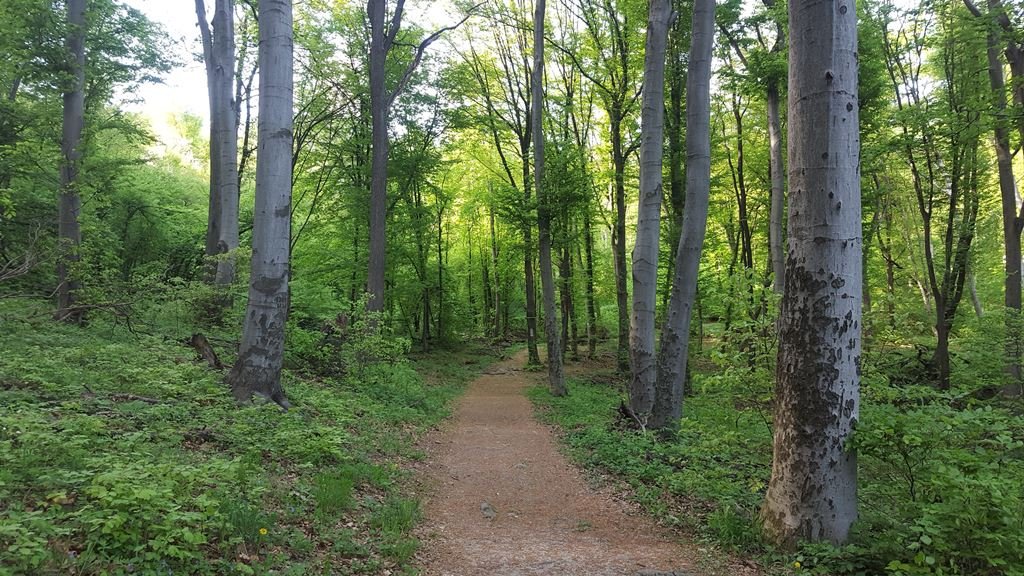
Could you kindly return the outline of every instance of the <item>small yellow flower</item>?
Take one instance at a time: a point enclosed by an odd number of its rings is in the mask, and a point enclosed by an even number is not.
[[[800,569],[801,568],[801,564],[799,561],[795,561],[793,564],[793,565],[796,569]]]
[[[268,533],[268,529],[266,528],[260,528],[259,530],[259,534],[262,536],[266,536]]]

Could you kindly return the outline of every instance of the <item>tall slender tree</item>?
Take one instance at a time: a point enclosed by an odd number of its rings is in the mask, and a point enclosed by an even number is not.
[[[714,40],[715,0],[696,0],[693,9],[690,53],[688,64],[686,95],[686,196],[682,228],[675,258],[675,274],[666,318],[662,331],[658,360],[655,399],[649,425],[654,428],[670,428],[675,426],[681,416],[683,391],[688,357],[690,326],[695,304],[699,267],[706,230],[709,205],[711,169],[710,96],[711,63]]]
[[[285,408],[289,406],[281,382],[287,317],[289,304],[293,120],[293,16],[291,0],[258,0],[259,33],[259,105],[256,186],[249,293],[238,357],[226,379],[236,399],[247,402],[254,394],[270,399]]]
[[[195,0],[196,9],[203,47],[203,56],[206,70],[210,111],[210,190],[208,220],[205,251],[208,258],[219,258],[208,267],[208,278],[221,286],[232,284],[235,276],[235,262],[231,253],[238,247],[239,237],[238,114],[238,107],[235,98],[235,63],[234,0],[216,0],[212,25],[207,20],[205,0]]]
[[[57,258],[58,304],[55,319],[79,324],[84,319],[84,312],[75,306],[77,298],[76,293],[80,284],[76,276],[75,264],[79,261],[79,249],[81,242],[81,231],[79,219],[82,204],[79,189],[79,169],[81,158],[81,147],[85,108],[85,45],[87,0],[68,0],[66,17],[68,28],[66,40],[68,75],[63,95],[63,123],[61,149],[60,192],[58,218],[59,245]]]
[[[629,159],[638,149],[640,140],[632,138],[630,127],[641,95],[636,63],[633,57],[639,37],[639,28],[635,26],[636,4],[623,0],[604,0],[598,3],[587,0],[563,0],[581,19],[595,54],[593,58],[584,58],[563,47],[557,47],[573,59],[581,74],[588,79],[597,93],[608,119],[608,128],[613,176],[612,195],[615,219],[612,225],[612,241],[617,309],[617,366],[623,372],[630,370],[630,321],[626,250],[626,170]]]
[[[439,29],[425,38],[416,46],[412,59],[393,87],[388,90],[386,65],[388,55],[394,46],[401,27],[404,14],[404,0],[397,0],[389,21],[386,18],[386,0],[368,0],[366,9],[370,26],[369,67],[370,100],[372,133],[371,182],[371,194],[369,228],[369,249],[367,287],[370,298],[367,304],[367,311],[380,311],[384,308],[387,240],[386,230],[388,201],[387,196],[388,160],[390,142],[388,130],[391,109],[395,100],[402,92],[419,65],[427,48],[445,32],[455,29],[469,18],[473,10],[468,11],[465,17],[457,24]]]
[[[630,407],[641,421],[647,420],[653,407],[657,372],[655,357],[655,322],[660,229],[660,215],[663,196],[664,102],[665,67],[668,31],[671,23],[672,11],[672,0],[650,0],[646,40],[641,114],[640,161],[640,194],[636,240],[632,258],[633,300],[630,337],[631,366]]]
[[[492,68],[471,44],[467,61],[480,89],[480,94],[486,113],[485,122],[499,159],[502,177],[520,196],[522,203],[514,202],[513,207],[519,208],[513,216],[522,229],[528,364],[540,365],[537,328],[537,303],[534,258],[533,218],[529,214],[529,207],[533,201],[533,186],[529,158],[533,127],[532,117],[533,109],[532,70],[529,60],[530,41],[528,16],[524,12],[525,4],[520,0],[514,7],[497,7],[493,15],[495,22],[492,35],[497,59],[497,69]],[[503,135],[505,128],[515,137],[512,146],[505,142]]]
[[[844,542],[856,517],[856,454],[846,448],[859,414],[859,370],[861,339],[862,228],[860,198],[856,3],[852,0],[829,2],[798,0],[790,4],[789,39],[789,232],[785,290],[780,314],[775,406],[772,474],[762,511],[765,533],[778,544],[791,547],[801,540]]]
[[[1005,44],[1005,52],[1013,70],[1020,70],[1024,57],[1018,44],[1008,32],[1013,31],[1001,0],[988,0],[988,15],[984,14],[971,0],[963,0],[966,7],[977,18],[985,18],[989,20],[987,28],[987,49],[988,77],[992,91],[993,127],[1002,212],[1004,251],[1004,304],[1007,310],[1007,372],[1011,379],[1010,391],[1015,394],[1021,394],[1022,370],[1021,366],[1022,338],[1020,320],[1022,285],[1021,264],[1022,260],[1021,235],[1024,230],[1024,208],[1018,208],[1018,191],[1013,171],[1013,153],[1010,143],[1010,130],[1011,120],[1007,105],[1005,73],[1000,53]],[[1003,42],[1003,35],[1009,36],[1010,40]]]
[[[532,90],[532,111],[531,116],[533,141],[534,179],[538,202],[539,264],[542,286],[549,384],[552,394],[564,397],[566,390],[562,362],[562,347],[560,341],[559,326],[555,303],[555,290],[552,260],[552,238],[551,227],[553,202],[548,187],[544,184],[545,149],[543,116],[544,106],[544,23],[546,4],[545,0],[535,0],[533,51]]]

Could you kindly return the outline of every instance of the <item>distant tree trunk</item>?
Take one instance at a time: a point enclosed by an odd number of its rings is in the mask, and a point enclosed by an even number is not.
[[[622,115],[616,111],[610,118],[614,177],[614,189],[615,221],[612,236],[612,241],[618,321],[617,367],[620,372],[626,372],[630,370],[629,340],[630,336],[629,302],[626,274],[626,230],[625,173],[626,157],[622,141]]]
[[[493,336],[497,338],[503,335],[502,324],[502,304],[503,300],[501,296],[502,286],[499,273],[499,254],[495,226],[495,217],[493,207],[489,208],[489,217],[491,241],[491,265],[493,270],[495,291],[494,289],[494,313]]]
[[[544,183],[545,149],[543,124],[544,98],[544,23],[546,4],[545,0],[535,0],[534,22],[532,94],[532,112],[531,116],[533,141],[534,177],[538,201],[539,259],[543,297],[549,384],[552,395],[563,396],[567,393],[564,379],[558,319],[555,301],[555,285],[552,258],[551,216],[553,203],[550,192]]]
[[[588,354],[588,358],[594,358],[596,350],[596,342],[597,336],[594,276],[593,239],[590,206],[588,206],[584,214],[584,238],[586,261],[586,294],[587,316]]]
[[[435,336],[440,342],[444,337],[444,270],[445,260],[444,255],[445,251],[444,234],[444,219],[445,203],[442,199],[440,190],[437,190],[436,203],[438,212],[437,229],[437,291],[438,295],[437,312],[437,320]]]
[[[484,311],[482,319],[483,335],[488,335],[492,325],[491,321],[492,315],[497,313],[494,296],[495,292],[491,282],[488,260],[481,253],[481,268],[484,296]]]
[[[220,286],[231,285],[235,276],[235,258],[222,256],[238,248],[239,242],[239,166],[237,132],[238,128],[238,107],[234,99],[235,89],[235,59],[234,0],[215,0],[215,10],[211,29],[207,19],[204,0],[195,0],[195,4],[202,41],[207,78],[210,113],[210,189],[206,251],[207,258],[220,258],[208,266],[207,279]]]
[[[976,316],[979,320],[984,317],[984,311],[982,303],[977,292],[976,279],[973,269],[970,265],[967,272],[967,279],[969,294]]]
[[[1022,284],[1021,261],[1021,234],[1024,229],[1024,214],[1019,211],[1017,204],[1017,189],[1012,167],[1013,155],[1009,137],[1010,120],[1008,115],[1003,64],[999,57],[1000,47],[999,27],[1001,18],[1006,17],[1000,0],[988,0],[990,16],[993,21],[988,33],[987,44],[988,78],[992,91],[992,102],[995,118],[993,127],[1002,210],[1003,235],[1005,255],[1004,302],[1007,311],[1006,370],[1011,380],[1010,388],[1019,395],[1023,375],[1021,366],[1022,338],[1020,323]],[[984,17],[970,0],[965,0],[966,7],[977,17]],[[1013,61],[1015,41],[1009,40],[1012,44],[1006,52]],[[974,293],[972,276],[972,298]]]
[[[524,250],[524,277],[526,308],[528,364],[537,366],[541,365],[538,348],[537,317],[537,294],[534,263],[534,246],[532,232],[532,225],[528,217],[524,217],[522,233]],[[526,132],[525,136],[521,142],[520,152],[523,159],[522,168],[522,176],[524,196],[528,206],[532,199],[532,188],[529,161],[527,160],[530,150],[530,132]]]
[[[58,252],[57,256],[58,302],[55,318],[59,321],[81,323],[84,319],[84,312],[76,306],[79,286],[78,271],[74,269],[80,258],[81,233],[79,219],[81,208],[78,175],[81,152],[80,148],[84,123],[85,47],[87,0],[67,0],[67,16],[68,29],[66,41],[68,56],[69,78],[63,95],[62,160],[60,175],[61,186],[58,216]]]
[[[578,338],[579,326],[574,289],[573,258],[568,245],[563,245],[561,253],[562,253],[560,269],[562,298],[563,320],[563,352],[569,352],[573,361],[579,360],[579,342]]]
[[[256,185],[249,294],[238,358],[226,379],[237,400],[246,402],[255,394],[272,400],[285,408],[289,406],[281,382],[286,324],[289,304],[291,184],[292,180],[293,74],[293,21],[291,0],[259,0],[259,107]]]
[[[783,135],[779,110],[780,104],[780,79],[771,74],[767,81],[766,94],[770,156],[769,167],[771,179],[771,194],[769,240],[771,259],[773,290],[780,295],[784,292],[785,274],[784,224],[785,212],[785,176],[782,143]],[[783,23],[774,19],[776,38],[771,50],[772,54],[780,52],[786,43]],[[763,4],[770,9],[774,7],[776,0],[762,0]]]
[[[769,237],[773,285],[774,291],[779,294],[784,293],[785,277],[784,238],[785,182],[782,147],[782,134],[779,107],[780,98],[778,81],[773,78],[769,82],[767,90],[767,102],[770,154],[771,196]]]
[[[692,18],[692,38],[688,67],[686,97],[686,155],[687,159],[685,210],[681,234],[675,257],[675,277],[666,318],[663,326],[657,368],[656,395],[649,425],[654,428],[672,428],[676,426],[681,415],[683,394],[687,367],[691,319],[695,308],[700,260],[706,231],[709,202],[711,161],[710,154],[710,88],[712,49],[714,42],[715,0],[695,0]]]
[[[856,516],[856,454],[846,446],[859,415],[859,364],[861,345],[861,269],[862,229],[860,199],[856,9],[853,3],[800,0],[790,4],[789,37],[789,248],[779,326],[772,474],[762,511],[765,534],[777,545],[792,548],[801,540],[843,543]]]
[[[430,326],[431,322],[430,291],[429,287],[425,285],[421,294],[422,304],[421,342],[422,352],[428,352],[430,349]]]
[[[655,402],[655,385],[657,377],[657,367],[655,353],[655,319],[657,295],[658,264],[660,245],[660,215],[663,197],[662,180],[664,137],[664,81],[667,38],[672,12],[671,0],[650,0],[646,41],[641,118],[640,172],[640,194],[636,240],[632,260],[633,300],[630,339],[631,364],[630,407],[635,415],[644,422],[649,418]]]
[[[734,170],[730,156],[729,164],[733,172],[734,186],[737,203],[738,213],[740,257],[745,273],[750,273],[753,268],[752,236],[749,223],[749,212],[747,204],[748,198],[745,175],[744,126],[743,122],[744,112],[741,108],[741,96],[734,92],[732,100],[732,109],[736,130],[737,158]]]

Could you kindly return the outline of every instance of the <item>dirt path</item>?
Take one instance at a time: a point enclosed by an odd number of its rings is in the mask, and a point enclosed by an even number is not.
[[[647,519],[631,512],[629,505],[589,487],[578,472],[560,453],[551,429],[534,421],[532,405],[523,394],[525,388],[538,382],[543,375],[521,372],[525,355],[498,363],[470,385],[449,426],[427,439],[427,474],[433,489],[425,505],[425,519],[421,529],[424,574],[432,576],[519,575],[597,576],[695,574],[693,553]]]

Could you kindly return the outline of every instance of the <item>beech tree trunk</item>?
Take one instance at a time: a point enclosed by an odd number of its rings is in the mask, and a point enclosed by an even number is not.
[[[780,112],[780,79],[772,75],[767,80],[766,96],[770,155],[769,160],[771,183],[769,242],[772,272],[772,285],[775,292],[781,295],[784,291],[785,259],[784,242],[785,179]],[[776,38],[771,50],[773,54],[780,52],[785,43],[785,31],[781,21],[774,19]],[[770,9],[774,7],[776,0],[762,0],[764,5]]]
[[[227,378],[236,399],[247,402],[254,394],[270,399],[285,408],[289,406],[281,383],[286,323],[288,314],[290,263],[293,101],[293,20],[291,0],[259,0],[259,107],[256,185],[249,294],[238,358]]]
[[[861,345],[862,228],[860,198],[856,7],[852,0],[829,2],[799,0],[790,4],[789,37],[789,249],[786,267],[786,285],[780,313],[774,426],[772,474],[762,511],[765,534],[778,545],[792,549],[799,541],[845,542],[856,515],[856,454],[845,448],[859,415],[859,368]]]
[[[204,0],[195,0],[203,47],[203,56],[206,69],[210,110],[210,190],[208,220],[205,251],[207,258],[217,258],[217,262],[209,264],[207,275],[209,280],[220,286],[230,285],[235,277],[235,262],[233,257],[223,255],[237,249],[239,242],[239,210],[238,107],[235,99],[235,61],[234,0],[216,0],[212,28],[207,21]]]
[[[655,324],[660,236],[660,216],[663,198],[664,100],[665,59],[667,47],[667,38],[672,12],[671,0],[650,0],[646,40],[641,116],[640,171],[640,193],[636,239],[632,259],[633,300],[630,337],[631,368],[630,407],[641,422],[646,422],[654,406],[657,371],[655,353]]]
[[[780,295],[784,292],[785,278],[784,238],[785,180],[783,162],[781,121],[779,112],[780,98],[778,82],[770,78],[767,90],[767,107],[770,155],[771,192],[769,239],[771,258],[773,290]]]
[[[564,379],[558,317],[556,310],[551,239],[552,201],[544,183],[544,155],[545,147],[543,126],[544,34],[545,0],[536,0],[534,18],[532,97],[532,126],[535,187],[538,201],[539,263],[542,287],[549,385],[552,395],[563,396],[567,393]]]
[[[74,268],[80,257],[81,232],[79,218],[81,207],[78,176],[81,153],[80,148],[84,123],[85,45],[87,0],[68,0],[66,17],[68,26],[66,45],[68,56],[69,78],[63,94],[62,161],[60,173],[60,193],[58,213],[58,251],[57,255],[58,303],[55,318],[59,321],[81,323],[84,319],[84,312],[76,307],[77,291],[80,285]]]
[[[1006,91],[1003,63],[999,57],[1000,47],[1000,16],[1004,14],[1001,0],[988,0],[991,23],[987,39],[987,55],[989,83],[992,89],[992,101],[995,117],[993,127],[1001,201],[1005,257],[1004,302],[1007,311],[1006,370],[1011,380],[1009,392],[1019,394],[1022,374],[1021,364],[1022,340],[1020,321],[1022,283],[1021,264],[1021,233],[1024,228],[1024,220],[1017,205],[1017,189],[1012,166],[1013,155],[1010,142],[1010,121],[1007,111]],[[965,5],[978,18],[984,16],[969,0],[965,0]],[[1007,55],[1012,58],[1014,52],[1008,48]]]
[[[389,148],[388,121],[389,104],[385,86],[386,74],[386,60],[392,31],[385,28],[386,0],[368,0],[367,13],[370,25],[369,76],[371,119],[371,170],[367,291],[370,297],[367,306],[367,311],[378,312],[383,311],[384,303],[386,260],[387,165]]]
[[[686,96],[686,154],[687,158],[685,207],[681,234],[675,257],[675,275],[666,318],[662,331],[657,367],[656,396],[649,424],[652,428],[674,428],[681,416],[691,322],[695,307],[699,266],[706,230],[709,203],[711,166],[710,147],[710,85],[712,52],[714,41],[715,0],[695,0],[692,18],[692,39],[688,64]]]
[[[532,231],[532,225],[529,218],[524,216],[523,225],[524,267],[524,275],[526,310],[528,365],[537,366],[541,364],[538,348],[537,317],[537,295],[534,262],[534,247]],[[523,159],[522,168],[522,176],[523,188],[526,205],[530,204],[532,197],[532,189],[530,169],[528,160],[532,127],[532,120],[530,120],[530,130],[525,133],[520,145],[520,154]],[[532,116],[532,103],[530,113]]]
[[[369,70],[371,121],[371,169],[369,235],[369,248],[367,290],[370,296],[367,306],[367,312],[379,312],[384,310],[386,279],[386,261],[387,239],[386,235],[388,159],[390,143],[388,129],[391,106],[397,97],[403,90],[420,63],[426,49],[445,32],[455,29],[469,18],[469,13],[457,24],[439,29],[426,37],[416,47],[413,58],[395,85],[389,90],[386,85],[387,73],[387,56],[394,44],[401,28],[404,11],[404,0],[397,0],[389,22],[385,21],[387,0],[367,0],[366,11],[370,27]]]

